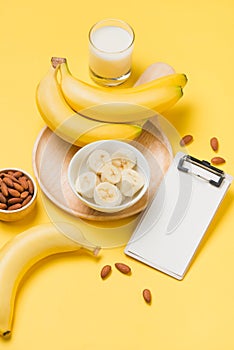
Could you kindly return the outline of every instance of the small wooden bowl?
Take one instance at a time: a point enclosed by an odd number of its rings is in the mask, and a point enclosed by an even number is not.
[[[37,187],[36,183],[32,177],[31,175],[30,175],[25,171],[21,169],[17,168],[3,168],[5,169],[0,169],[0,174],[9,172],[10,171],[16,172],[17,171],[21,172],[24,175],[32,182],[33,186],[33,192],[32,197],[28,203],[24,206],[18,209],[13,210],[1,209],[0,210],[0,220],[9,222],[16,221],[22,219],[28,215],[34,208],[36,202],[37,192]]]

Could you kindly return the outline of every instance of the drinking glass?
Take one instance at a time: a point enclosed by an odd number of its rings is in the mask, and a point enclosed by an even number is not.
[[[131,73],[132,55],[135,36],[134,32],[131,26],[122,20],[116,19],[106,19],[96,23],[90,30],[89,35],[89,69],[91,78],[98,84],[106,86],[113,86],[121,84],[127,80]]]

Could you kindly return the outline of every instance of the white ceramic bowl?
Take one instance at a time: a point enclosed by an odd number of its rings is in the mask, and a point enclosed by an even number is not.
[[[31,213],[31,212],[34,208],[36,202],[37,192],[37,187],[35,182],[32,176],[30,175],[25,171],[21,169],[17,168],[3,168],[5,169],[0,169],[0,173],[5,173],[9,171],[19,171],[29,179],[32,181],[33,187],[33,194],[31,200],[24,206],[18,209],[14,210],[12,210],[0,209],[0,220],[3,221],[8,221],[10,222],[22,219]]]
[[[130,207],[139,201],[146,192],[149,186],[150,176],[150,169],[148,163],[146,159],[140,151],[136,148],[128,143],[120,141],[114,140],[104,140],[95,142],[89,144],[80,149],[72,158],[68,168],[68,180],[71,188],[75,195],[86,205],[91,208],[101,212],[110,213],[118,212]],[[75,185],[78,175],[83,173],[89,170],[87,166],[87,160],[90,154],[96,149],[100,149],[105,150],[111,154],[120,149],[132,150],[135,154],[137,159],[137,165],[135,169],[144,176],[145,182],[143,187],[132,197],[128,199],[127,196],[124,200],[120,205],[113,207],[107,207],[101,206],[95,203],[93,199],[89,199],[84,197],[77,192]]]

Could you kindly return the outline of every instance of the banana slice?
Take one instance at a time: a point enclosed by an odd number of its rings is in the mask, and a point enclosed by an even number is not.
[[[101,175],[101,181],[104,182],[108,182],[112,184],[116,184],[120,182],[121,178],[121,173],[120,169],[116,167],[112,164],[110,163],[111,162],[107,163],[102,167],[100,171]]]
[[[99,205],[106,207],[112,207],[120,205],[122,200],[122,195],[118,188],[114,185],[109,183],[110,182],[100,182],[96,187],[94,191],[94,201]]]
[[[100,170],[104,165],[106,163],[110,161],[111,161],[111,159],[110,155],[107,151],[99,149],[94,151],[93,151],[88,158],[87,163],[88,167],[97,174],[100,174]]]
[[[134,168],[133,167],[137,164],[137,159],[135,154],[133,151],[124,149],[120,149],[112,154],[112,164],[121,170]]]
[[[97,176],[94,172],[88,171],[78,176],[77,181],[76,179],[75,187],[78,193],[79,193],[83,196],[89,198],[93,198],[95,188],[98,183],[99,180]]]
[[[122,171],[122,176],[121,181],[119,185],[119,188],[122,194],[127,197],[131,197],[143,187],[144,183],[145,183],[144,178],[140,173],[132,169],[126,169]]]

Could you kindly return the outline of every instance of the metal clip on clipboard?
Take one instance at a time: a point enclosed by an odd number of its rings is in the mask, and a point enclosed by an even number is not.
[[[185,172],[185,173],[189,173],[202,179],[209,182],[212,186],[220,187],[225,177],[225,175],[223,171],[213,166],[208,162],[204,160],[200,160],[189,155],[185,155],[179,160],[178,167],[179,170]],[[190,171],[188,167],[187,169],[184,165],[185,161],[200,167],[214,174],[218,177],[218,181],[212,180],[214,179],[207,178],[199,174]]]
[[[185,274],[209,225],[232,181],[232,177],[221,170],[212,166],[208,161],[200,160],[179,151],[176,155],[171,165],[159,187],[154,199],[142,215],[138,224],[132,236],[125,249],[126,254],[148,265],[177,279],[181,280]]]

